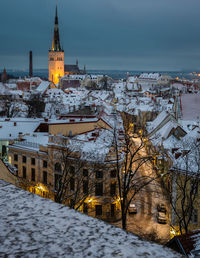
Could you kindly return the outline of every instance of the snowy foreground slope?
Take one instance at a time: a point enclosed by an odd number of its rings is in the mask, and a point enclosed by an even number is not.
[[[120,229],[93,218],[87,216],[74,211],[66,207],[22,190],[0,180],[0,257],[140,257],[178,257],[180,256],[169,249],[153,243],[141,240],[137,237]]]

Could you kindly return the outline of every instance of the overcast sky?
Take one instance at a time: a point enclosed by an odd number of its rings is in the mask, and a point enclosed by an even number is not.
[[[153,70],[158,71],[167,70],[169,71],[187,69],[195,70],[200,69],[200,0],[58,0],[58,7],[59,23],[61,43],[65,51],[65,64],[73,64],[78,57],[80,66],[86,64],[87,69],[110,69],[133,70]],[[52,42],[56,0],[0,0],[1,5],[0,12],[1,29],[0,30],[0,70],[4,67],[9,68],[23,69],[28,68],[28,54],[29,50],[33,50],[34,68],[48,68],[48,49]]]

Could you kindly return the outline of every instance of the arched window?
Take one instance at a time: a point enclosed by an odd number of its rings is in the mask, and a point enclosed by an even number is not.
[[[54,170],[58,172],[61,172],[61,164],[60,163],[56,163],[54,167]]]

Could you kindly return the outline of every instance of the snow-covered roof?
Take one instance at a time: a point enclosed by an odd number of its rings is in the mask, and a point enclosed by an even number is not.
[[[94,130],[94,131],[83,134],[78,135],[74,137],[70,140],[70,147],[73,151],[77,151],[81,153],[81,159],[85,160],[94,161],[104,162],[107,154],[109,153],[112,144],[113,138],[113,133],[107,130]]]
[[[97,122],[99,119],[96,117],[86,118],[79,116],[81,117],[70,117],[72,118],[68,117],[64,119],[60,120],[55,119],[55,120],[52,119],[49,123],[50,125],[53,124],[51,125],[56,124],[63,124],[78,123],[93,122]]]
[[[158,73],[142,73],[139,77],[139,79],[146,79],[153,80],[151,79],[155,80],[158,80],[160,76],[160,74]]]
[[[155,129],[156,129],[157,126],[163,122],[161,121],[164,121],[169,114],[170,113],[165,112],[167,111],[162,111],[150,124],[148,128],[148,131],[151,132]]]
[[[182,116],[182,120],[199,121],[200,121],[200,94],[182,94],[181,97],[181,102]]]
[[[41,94],[45,94],[44,93],[48,88],[50,84],[50,82],[48,81],[42,81],[38,87],[37,87],[36,91],[40,92]]]
[[[8,94],[9,91],[7,90],[5,86],[1,83],[0,84],[0,95],[3,95]]]
[[[19,133],[23,133],[24,134],[29,133],[33,133],[34,131],[40,123],[41,119],[17,118],[5,119],[0,118],[0,140],[9,140],[16,139],[19,137]],[[7,120],[9,121],[6,121]]]
[[[173,163],[173,168],[183,173],[188,173],[194,176],[197,175],[199,178],[199,161],[200,145],[193,144],[191,141],[184,145],[184,142],[181,148],[179,144],[179,148],[177,152],[181,154],[177,159],[176,155],[174,156],[171,155]],[[184,151],[189,151],[189,153],[185,154]]]
[[[133,76],[129,76],[128,78],[128,82],[133,83],[137,80],[137,77]]]
[[[7,83],[5,84],[7,88],[8,87],[10,89],[17,89],[17,84],[15,83]]]
[[[178,128],[176,127],[181,126],[179,124],[173,121],[169,121],[158,130],[151,138],[152,143],[155,145],[159,145],[163,142],[162,141],[168,138],[169,134],[173,128]],[[169,145],[169,142],[168,143]]]
[[[82,214],[62,205],[25,191],[1,180],[0,183],[0,209],[2,212],[0,218],[0,240],[1,238],[0,252],[1,256],[6,257],[71,257],[138,257],[166,257],[171,258],[179,257],[179,254],[167,248],[157,244],[143,240],[132,234],[124,231],[119,228],[110,225],[100,220]]]

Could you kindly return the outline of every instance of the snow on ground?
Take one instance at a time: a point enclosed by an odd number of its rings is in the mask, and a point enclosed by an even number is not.
[[[66,207],[22,190],[0,180],[0,207],[1,211],[0,222],[0,256],[3,257],[109,257],[160,257],[179,257],[179,255],[171,250],[160,245],[142,240],[132,234],[98,220],[82,214]]]

